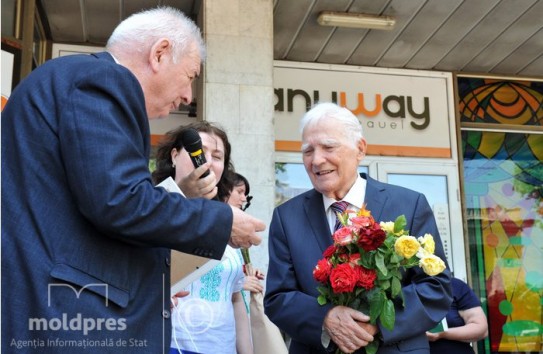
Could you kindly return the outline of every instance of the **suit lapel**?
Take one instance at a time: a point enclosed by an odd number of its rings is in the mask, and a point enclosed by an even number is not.
[[[329,227],[323,205],[322,196],[321,194],[314,190],[310,193],[309,193],[304,202],[304,209],[306,221],[310,226],[314,237],[323,253],[332,243],[332,238],[329,231]]]
[[[383,184],[369,177],[366,177],[367,182],[366,189],[365,197],[366,209],[369,210],[376,221],[380,221],[384,210],[385,204],[388,198],[385,193],[383,193],[385,189]]]

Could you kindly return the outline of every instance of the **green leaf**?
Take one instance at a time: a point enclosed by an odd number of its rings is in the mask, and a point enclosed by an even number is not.
[[[388,278],[387,280],[381,281],[380,284],[380,288],[385,291],[391,287],[391,282]]]
[[[404,258],[396,253],[393,253],[390,259],[391,264],[392,263],[396,263],[394,264],[400,263],[403,259]]]
[[[368,343],[368,344],[365,348],[366,354],[375,354],[377,351],[379,346],[379,342],[378,340],[374,340],[373,342]]]
[[[397,237],[395,236],[387,236],[386,240],[385,241],[386,248],[389,250],[393,250],[394,248],[395,243],[397,239]]]
[[[389,299],[385,299],[381,312],[380,319],[382,325],[387,329],[391,331],[393,330],[395,321],[395,311],[393,302]]]
[[[349,214],[345,212],[346,213],[341,213],[337,212],[338,220],[340,220],[340,221],[343,226],[348,226]]]
[[[399,296],[400,296],[402,302],[402,306],[405,307],[405,300],[403,292],[400,292]]]
[[[383,276],[379,271],[377,274],[377,279],[378,283],[376,284],[380,284],[381,281],[385,281],[391,278],[390,273],[386,276]]]
[[[393,277],[392,280],[392,284],[391,288],[392,296],[395,297],[402,291],[400,279],[397,277]]]
[[[360,264],[364,267],[368,269],[369,269],[373,268],[371,267],[371,263],[369,259],[365,257],[361,257],[363,258],[360,258]]]
[[[325,296],[323,295],[319,295],[317,300],[319,304],[320,306],[321,304],[321,306],[326,304],[327,302],[327,300]]]
[[[377,319],[381,314],[384,302],[385,302],[385,297],[383,292],[379,291],[372,294],[371,298],[369,299],[370,305],[370,314],[371,324],[375,324]]]
[[[415,255],[413,256],[407,260],[404,266],[406,268],[411,268],[419,265],[419,258]]]
[[[405,230],[407,224],[406,220],[405,215],[401,215],[397,217],[394,224],[394,233],[397,233],[403,230]]]
[[[325,296],[325,297],[329,295],[329,291],[328,287],[320,286],[318,287],[317,288],[317,289],[320,295]]]
[[[385,264],[384,260],[384,256],[381,252],[377,253],[375,258],[376,264],[376,266],[381,273],[386,276],[388,274],[388,270]]]

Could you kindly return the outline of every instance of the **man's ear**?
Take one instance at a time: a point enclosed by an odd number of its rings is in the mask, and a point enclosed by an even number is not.
[[[149,56],[149,62],[153,71],[157,72],[159,69],[161,64],[163,64],[167,57],[171,57],[171,43],[169,39],[163,38],[157,41],[151,48]]]
[[[367,143],[365,139],[365,138],[362,137],[358,142],[358,151],[359,149],[358,156],[358,160],[361,161],[366,156],[367,150]]]

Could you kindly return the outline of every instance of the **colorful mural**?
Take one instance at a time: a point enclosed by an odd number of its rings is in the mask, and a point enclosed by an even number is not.
[[[464,163],[464,188],[473,281],[475,290],[480,294],[488,317],[489,327],[489,336],[479,348],[479,353],[541,353],[543,349],[543,150],[543,134],[478,131],[470,129],[461,132]],[[543,125],[543,87],[542,83],[511,82],[466,78],[460,78],[459,88],[461,122],[470,122],[515,125]]]

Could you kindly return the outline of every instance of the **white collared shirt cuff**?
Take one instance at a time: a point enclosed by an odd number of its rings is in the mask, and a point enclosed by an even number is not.
[[[323,325],[322,329],[321,338],[321,343],[324,348],[328,348],[328,347],[330,344],[331,338],[326,330]]]

